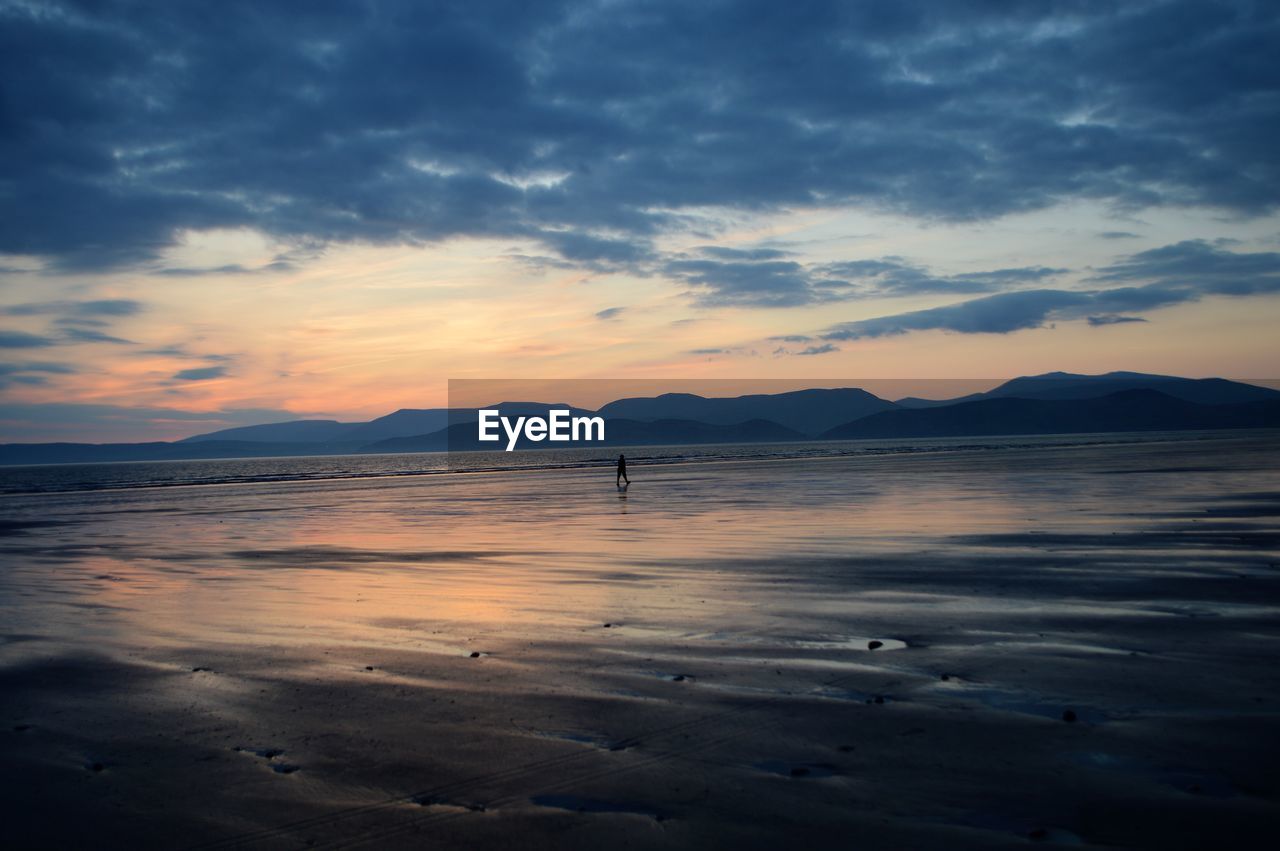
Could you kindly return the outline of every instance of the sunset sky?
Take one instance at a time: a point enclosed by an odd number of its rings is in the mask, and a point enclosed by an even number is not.
[[[1280,355],[1280,8],[1273,3],[813,3],[621,2],[198,4],[0,2],[0,441],[172,439],[234,425],[302,418],[368,419],[404,407],[444,406],[448,378],[998,378],[1055,370],[1276,378]]]

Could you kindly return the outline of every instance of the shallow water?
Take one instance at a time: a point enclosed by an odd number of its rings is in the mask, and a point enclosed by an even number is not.
[[[1280,436],[1232,434],[1183,439],[973,448],[963,451],[632,466],[633,486],[619,492],[606,470],[580,468],[30,493],[0,497],[1,703],[8,777],[38,777],[42,792],[11,788],[6,806],[17,823],[77,799],[84,811],[77,823],[23,829],[73,843],[98,828],[164,846],[245,837],[271,847],[285,841],[492,844],[516,826],[538,845],[595,845],[640,818],[639,845],[765,844],[801,824],[817,838],[856,827],[868,847],[1017,845],[1032,831],[1094,843],[1149,846],[1224,822],[1252,829],[1275,823],[1276,778],[1258,759],[1276,739],[1280,691],[1272,662],[1280,635]],[[1154,827],[1144,814],[1172,805],[1182,814]],[[1078,758],[1081,752],[1115,755],[1107,765]]]

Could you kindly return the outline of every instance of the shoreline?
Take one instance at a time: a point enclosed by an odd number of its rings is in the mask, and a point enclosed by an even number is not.
[[[813,459],[870,459],[975,452],[990,452],[1106,446],[1258,439],[1280,434],[1278,429],[1226,429],[1203,431],[1137,432],[1109,432],[979,436],[917,440],[904,438],[893,440],[870,439],[818,441],[788,444],[757,443],[630,446],[610,447],[609,451],[632,453],[629,457],[647,468],[692,464],[756,463]],[[472,474],[502,474],[606,468],[614,466],[615,458],[607,458],[466,468],[451,468],[419,470],[242,476],[206,481],[152,481],[73,488],[36,488],[0,490],[0,497],[162,488],[172,488],[406,478]],[[120,468],[173,465],[261,464],[350,459],[409,458],[423,456],[448,460],[451,455],[468,457],[496,454],[469,450],[457,453],[431,452],[330,455],[255,456],[238,458],[171,459],[152,461],[114,461],[0,466],[0,483],[8,470],[32,472],[78,468]],[[771,447],[788,445],[832,447],[830,451],[785,451],[743,455],[642,455],[634,452],[725,447]],[[872,451],[834,451],[834,447],[845,447],[867,445]],[[992,444],[998,440],[1023,441],[1012,445]],[[542,449],[511,453],[515,456],[539,453]],[[581,447],[561,452],[596,451]],[[949,441],[957,445],[913,445],[945,443]],[[900,448],[886,445],[909,444]]]

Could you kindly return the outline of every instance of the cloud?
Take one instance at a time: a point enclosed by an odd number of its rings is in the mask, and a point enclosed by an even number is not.
[[[98,343],[131,344],[132,341],[97,330],[110,327],[112,320],[136,315],[144,310],[144,305],[139,301],[128,299],[102,299],[98,300],[73,301],[69,300],[23,303],[0,307],[0,314],[12,316],[54,316],[51,322],[54,335],[34,335],[21,332],[3,332],[4,336],[0,341],[0,347],[21,347],[50,346],[65,343]]]
[[[1066,273],[1066,269],[1043,267],[1004,268],[981,272],[946,275],[935,274],[920,266],[912,264],[899,257],[887,257],[876,260],[858,260],[832,263],[817,267],[820,274],[848,280],[865,296],[908,296],[937,293],[980,293],[1004,289],[1014,285],[1034,283]]]
[[[895,256],[817,264],[804,264],[794,260],[778,259],[786,254],[773,249],[743,250],[703,246],[697,253],[674,255],[661,266],[662,273],[687,284],[696,302],[702,305],[770,308],[799,306],[863,298],[911,296],[938,293],[981,293],[1034,283],[1065,273],[1069,270],[1044,267],[1004,268],[979,272],[943,275]]]
[[[93,343],[134,344],[132,341],[87,328],[68,327],[61,330],[62,339],[74,343]]]
[[[1126,231],[1117,231],[1116,230],[1099,232],[1098,236],[1103,239],[1114,240],[1140,238],[1139,234]]]
[[[7,4],[0,8],[0,79],[6,80],[0,254],[39,256],[54,268],[90,270],[152,263],[186,231],[245,227],[291,243],[417,244],[468,235],[535,240],[563,258],[599,269],[643,262],[648,244],[662,233],[689,231],[712,210],[771,211],[856,206],[934,220],[986,219],[1085,198],[1119,207],[1200,206],[1247,216],[1274,211],[1279,203],[1273,61],[1280,11],[1271,4],[1141,1],[1123,4],[866,4],[822,2],[785,15],[774,2],[421,4],[407,0],[345,5],[233,0],[219,4],[216,26],[201,9],[183,3],[155,7],[109,1],[90,5]],[[239,269],[161,269],[173,276],[238,273]],[[710,256],[726,262],[784,258]]]
[[[839,351],[838,347],[832,344],[822,344],[820,345],[814,345],[793,353],[800,356],[811,356],[824,354]]]
[[[1088,316],[1087,321],[1090,326],[1098,327],[1118,324],[1139,323],[1144,323],[1149,320],[1141,317],[1117,315],[1100,315],[1098,316]]]
[[[663,264],[662,273],[687,284],[697,303],[704,306],[777,307],[790,307],[836,300],[852,296],[845,282],[814,276],[803,264],[788,260],[760,260],[672,259]]]
[[[69,365],[60,363],[44,362],[26,362],[24,363],[0,363],[0,390],[16,384],[31,386],[42,386],[49,383],[48,375],[71,374],[77,371]]]
[[[710,355],[729,354],[731,350],[719,348],[702,348],[690,350],[689,354],[700,355]]]
[[[167,267],[154,270],[151,274],[163,277],[199,277],[213,275],[251,275],[277,271],[288,271],[296,267],[294,263],[282,260],[277,260],[256,268],[246,267],[241,264],[227,264],[214,267]]]
[[[616,318],[627,309],[621,306],[616,306],[601,310],[595,313],[595,318],[602,320],[608,320]]]
[[[541,233],[540,239],[543,243],[555,250],[566,260],[585,265],[603,269],[632,266],[650,258],[652,253],[646,243],[622,238],[606,238],[579,232],[564,232]]]
[[[941,330],[963,333],[1004,333],[1041,327],[1053,321],[1087,319],[1093,326],[1145,320],[1130,315],[1173,305],[1194,302],[1209,296],[1246,296],[1280,293],[1280,252],[1231,252],[1202,241],[1187,241],[1131,255],[1117,263],[1104,267],[1088,281],[1133,284],[1105,289],[1075,290],[1042,289],[1004,292],[951,305],[838,324],[820,335],[827,340],[850,340],[898,335],[914,331]]]
[[[128,299],[107,299],[105,300],[73,301],[58,301],[18,304],[0,308],[0,312],[13,316],[26,316],[50,314],[57,314],[66,317],[92,317],[99,316],[122,317],[135,315],[141,312],[144,306],[141,302]]]
[[[227,366],[210,366],[206,367],[191,368],[180,370],[171,377],[176,380],[187,381],[198,381],[214,379],[222,377],[227,373]]]
[[[0,330],[0,348],[34,348],[53,346],[56,342],[51,338],[19,331]]]
[[[73,374],[78,371],[71,365],[51,362],[26,362],[28,363],[0,364],[0,374],[12,374],[22,372],[34,372],[58,374]]]
[[[230,362],[235,359],[233,355],[213,354],[200,354],[191,352],[181,345],[170,345],[137,351],[136,354],[142,356],[154,356],[204,360],[215,362]]]
[[[1280,252],[1235,252],[1226,250],[1204,240],[1189,240],[1134,254],[1120,262],[1103,268],[1089,280],[1094,282],[1107,283],[1138,281],[1156,281],[1167,287],[1180,288],[1203,295],[1211,294],[1240,296],[1280,292]]]
[[[1055,290],[1034,290],[997,294],[952,305],[839,324],[821,335],[825,340],[851,340],[899,335],[914,331],[942,329],[964,333],[1007,333],[1021,329],[1041,327],[1055,311],[1088,305],[1091,297],[1087,294]]]
[[[764,247],[760,248],[744,249],[712,245],[706,245],[695,249],[698,253],[721,260],[753,262],[779,260],[793,255],[793,252],[780,249]]]

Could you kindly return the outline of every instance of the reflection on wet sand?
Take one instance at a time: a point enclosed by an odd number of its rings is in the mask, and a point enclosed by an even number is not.
[[[22,841],[82,845],[106,834],[157,845],[500,845],[519,834],[525,847],[598,847],[624,836],[634,846],[742,847],[856,836],[861,847],[999,847],[1039,839],[1144,847],[1184,845],[1275,827],[1277,782],[1262,755],[1276,740],[1280,683],[1273,674],[1279,582],[1275,436],[979,453],[634,467],[629,491],[597,469],[26,496],[5,505],[0,682],[9,788],[3,813]],[[80,818],[56,818],[74,800]]]

